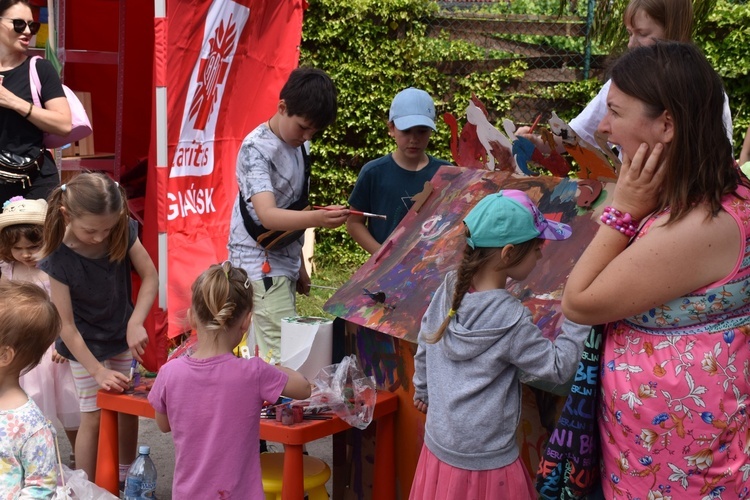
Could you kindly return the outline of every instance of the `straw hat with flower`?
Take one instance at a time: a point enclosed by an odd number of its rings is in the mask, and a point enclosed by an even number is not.
[[[2,213],[0,213],[0,230],[8,226],[19,224],[33,224],[44,225],[47,209],[47,202],[42,199],[32,200],[17,196],[12,198],[4,203]]]

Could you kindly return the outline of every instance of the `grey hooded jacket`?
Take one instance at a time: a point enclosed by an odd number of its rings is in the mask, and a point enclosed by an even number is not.
[[[519,456],[515,436],[521,413],[521,392],[519,373],[522,369],[527,376],[559,384],[566,383],[574,373],[590,328],[565,320],[555,343],[547,339],[533,322],[529,310],[505,289],[467,293],[440,341],[434,344],[427,343],[425,338],[434,335],[448,314],[455,284],[455,272],[450,272],[437,290],[422,320],[415,360],[415,400],[420,399],[429,405],[427,415],[424,441],[429,450],[442,461],[455,467],[473,470],[487,470],[510,465]]]

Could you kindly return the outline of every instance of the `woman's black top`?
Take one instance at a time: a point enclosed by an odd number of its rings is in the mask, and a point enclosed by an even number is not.
[[[0,149],[8,150],[14,153],[24,155],[29,153],[35,148],[43,147],[43,131],[38,128],[16,111],[0,106]],[[7,71],[0,71],[3,78],[2,85],[19,97],[30,103],[33,102],[31,91],[29,68],[32,58],[27,58],[20,66]],[[53,66],[49,61],[42,59],[36,59],[36,67],[42,88],[40,100],[42,104],[52,99],[65,96],[60,79]],[[50,154],[47,154],[41,172],[42,176],[56,173],[56,166]]]

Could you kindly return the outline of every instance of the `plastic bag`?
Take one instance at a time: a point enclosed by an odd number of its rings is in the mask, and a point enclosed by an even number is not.
[[[83,470],[72,470],[65,465],[61,465],[63,477],[58,479],[59,484],[56,490],[55,499],[60,500],[118,500],[119,497],[112,494],[106,490],[89,481],[86,474]]]
[[[173,359],[184,356],[190,356],[197,350],[198,346],[198,341],[197,334],[193,331],[191,331],[190,335],[178,346],[170,353],[169,352],[167,361],[171,361]]]
[[[321,369],[313,381],[316,387],[310,399],[310,406],[328,406],[343,420],[352,426],[364,430],[372,420],[377,396],[375,378],[365,376],[354,354],[344,358],[340,363],[327,366]]]

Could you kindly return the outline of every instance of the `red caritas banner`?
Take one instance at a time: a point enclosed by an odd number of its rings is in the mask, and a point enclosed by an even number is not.
[[[170,338],[188,330],[186,312],[190,304],[190,287],[196,277],[210,265],[226,259],[230,216],[237,189],[235,174],[236,155],[243,138],[260,123],[270,118],[275,111],[281,89],[289,74],[298,65],[304,0],[251,0],[177,1],[168,1],[167,20],[168,24],[166,81],[167,89],[168,159],[166,180],[162,180],[158,189],[166,219],[168,257],[167,308],[168,334]]]

